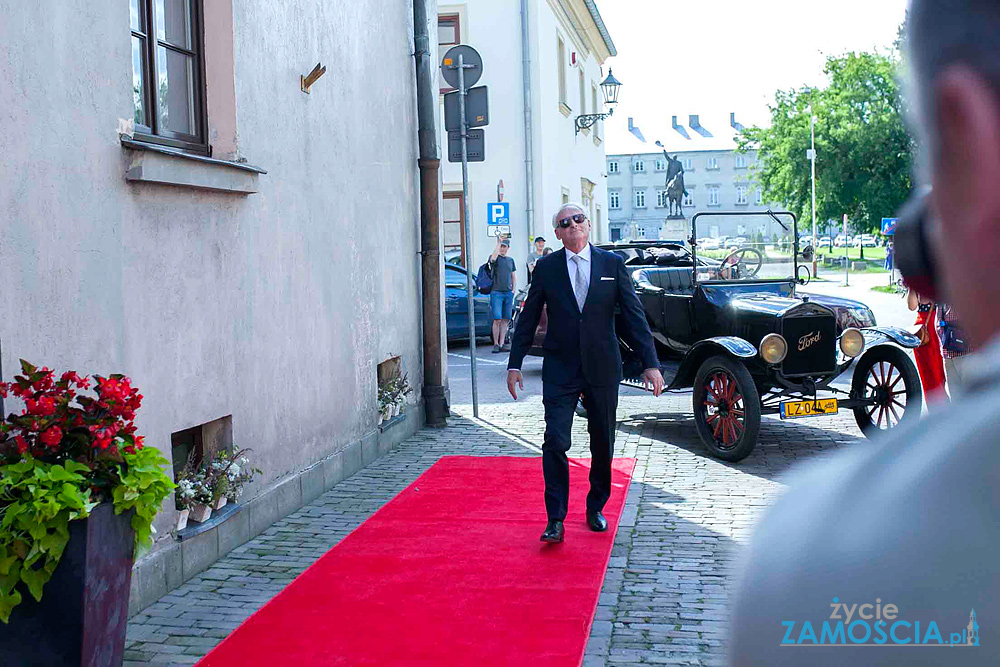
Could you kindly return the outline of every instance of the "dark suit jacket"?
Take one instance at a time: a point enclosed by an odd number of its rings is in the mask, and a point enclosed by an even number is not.
[[[591,386],[606,386],[616,384],[622,380],[622,361],[616,334],[615,314],[616,306],[620,307],[624,330],[616,332],[642,357],[646,369],[659,367],[651,332],[623,259],[617,255],[591,246],[591,278],[583,313],[578,307],[568,272],[565,248],[537,260],[527,297],[513,336],[508,368],[519,370],[532,342],[541,314],[543,305],[547,306],[548,327],[543,346],[544,351],[543,382],[561,384],[571,381],[580,374]]]

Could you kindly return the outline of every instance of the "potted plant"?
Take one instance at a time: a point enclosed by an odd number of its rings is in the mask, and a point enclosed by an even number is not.
[[[391,418],[392,414],[393,395],[390,389],[391,381],[379,388],[378,393],[379,424]]]
[[[400,414],[406,401],[406,397],[412,392],[412,388],[408,382],[408,376],[405,374],[396,379],[394,388],[396,409],[396,414]]]
[[[178,512],[176,526],[177,531],[183,530],[187,526],[191,507],[196,493],[193,479],[183,477],[177,480],[177,487],[175,491],[175,507]]]
[[[155,448],[145,446],[133,423],[143,398],[123,375],[93,376],[94,396],[81,392],[91,388],[91,380],[69,371],[56,378],[53,371],[21,361],[21,373],[10,383],[0,383],[0,397],[11,395],[23,403],[22,412],[9,414],[0,424],[0,664],[121,664],[133,557],[151,543],[152,521],[175,485],[161,468],[168,463]]]
[[[243,449],[232,453],[224,451],[218,452],[209,466],[208,472],[214,501],[213,508],[220,509],[230,501],[236,502],[242,493],[244,487],[251,482],[256,474],[262,474],[261,470],[251,466],[246,454],[252,450]]]
[[[192,473],[191,478],[194,491],[193,501],[190,508],[190,520],[200,523],[206,521],[211,517],[212,511],[212,506],[214,501],[212,487],[205,471],[202,469]]]

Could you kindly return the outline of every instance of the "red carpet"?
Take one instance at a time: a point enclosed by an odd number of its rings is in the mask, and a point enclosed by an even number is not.
[[[570,503],[565,543],[549,546],[538,541],[545,524],[541,457],[445,457],[315,563],[236,630],[198,664],[202,667],[364,665],[580,665],[635,461],[631,459],[615,459],[612,496],[604,511],[611,527],[607,533],[592,533],[584,521],[590,459],[572,461]]]

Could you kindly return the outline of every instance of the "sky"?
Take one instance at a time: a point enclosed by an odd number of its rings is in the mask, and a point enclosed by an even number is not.
[[[769,118],[767,104],[773,102],[775,90],[825,84],[823,69],[826,56],[861,50],[890,49],[905,14],[907,0],[753,0],[596,0],[619,54],[604,63],[622,84],[615,114],[604,123],[608,154],[659,150],[653,143],[659,138],[669,150],[732,147],[729,114],[735,112],[737,121],[745,125],[766,124]],[[691,114],[700,115],[700,124],[715,136],[708,140],[687,129],[692,140],[686,140],[671,127],[671,116],[678,116],[678,124],[687,125]],[[627,129],[629,116],[644,135],[647,144],[640,143]]]

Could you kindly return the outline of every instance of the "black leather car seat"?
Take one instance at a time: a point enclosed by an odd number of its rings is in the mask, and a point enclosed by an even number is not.
[[[692,270],[688,267],[648,268],[638,270],[633,273],[633,280],[639,287],[652,287],[661,289],[672,294],[685,295],[691,295],[694,291],[694,284],[692,278]]]

